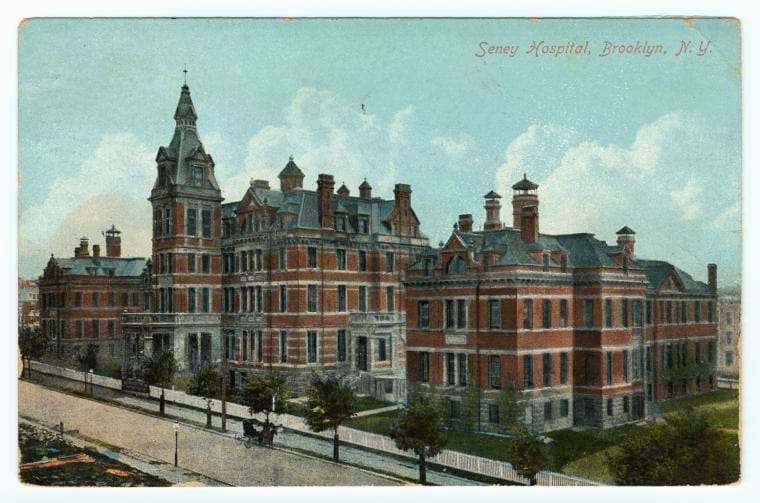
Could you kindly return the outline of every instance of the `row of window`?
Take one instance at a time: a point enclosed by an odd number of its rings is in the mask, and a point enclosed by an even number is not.
[[[703,318],[702,313],[703,301],[693,301],[693,309],[690,314],[688,307],[689,302],[685,301],[659,301],[659,323],[686,323],[690,321],[697,322],[701,322]],[[714,312],[713,302],[706,302],[706,321],[712,324],[714,317]],[[651,324],[652,316],[652,306],[651,301],[647,301],[647,324]]]
[[[263,312],[264,306],[262,287],[223,288],[223,312],[235,312],[237,303],[237,312]],[[319,312],[319,285],[311,284],[307,286],[307,312]],[[337,312],[347,312],[347,285],[337,285]],[[288,290],[286,285],[280,285],[278,289],[279,303],[279,312],[288,312]],[[358,286],[358,312],[367,312],[367,286]],[[386,287],[386,309],[390,312],[395,311],[395,287]],[[195,289],[188,289],[188,295],[193,294]]]
[[[207,254],[197,255],[193,253],[185,254],[187,262],[187,273],[193,273],[200,272],[206,274],[211,273],[211,256]],[[156,259],[155,270],[157,274],[170,274],[174,272],[174,261],[178,254],[170,253],[161,253],[156,255]]]
[[[72,337],[79,338],[85,337],[85,326],[89,327],[89,338],[99,338],[101,335],[101,326],[104,322],[106,327],[104,333],[108,338],[112,338],[116,337],[116,324],[115,320],[102,320],[94,319],[92,320],[75,320],[71,322],[64,320],[42,320],[41,324],[42,332],[45,336],[53,339],[57,338],[64,339]],[[72,331],[68,331],[70,323]]]
[[[130,307],[128,306],[136,307],[140,306],[140,292],[131,292],[131,303],[130,300],[130,292],[91,292],[86,294],[83,292],[74,292],[74,307],[83,307],[84,303],[84,296],[88,295],[90,299],[90,305],[87,307]],[[64,292],[50,292],[42,295],[41,309],[45,309],[51,307],[66,307],[66,296]]]
[[[669,343],[661,345],[660,349],[661,357],[661,363],[663,370],[685,367],[690,363],[689,354],[688,342],[684,340],[679,342]],[[715,341],[708,341],[707,348],[707,359],[705,363],[702,352],[703,348],[701,340],[694,343],[693,362],[697,364],[707,363],[711,364],[715,363],[716,347]]]
[[[207,209],[187,208],[185,218],[185,231],[188,236],[201,236],[205,238],[212,238],[212,209]],[[154,237],[167,237],[171,236],[171,207],[154,209],[153,224]]]
[[[255,271],[260,271],[265,268],[262,249],[240,251],[237,255],[233,253],[223,253],[223,273],[229,273]],[[307,247],[307,269],[318,269],[318,247]],[[337,270],[347,270],[347,254],[346,249],[335,249]],[[287,270],[287,248],[278,248],[278,255],[277,266],[279,270]],[[390,273],[395,272],[395,252],[386,252],[384,271]],[[367,251],[358,250],[358,271],[367,271]]]

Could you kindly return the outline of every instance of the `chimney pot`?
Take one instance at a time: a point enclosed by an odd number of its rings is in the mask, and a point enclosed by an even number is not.
[[[318,174],[317,189],[319,201],[319,210],[321,227],[334,228],[334,215],[332,205],[332,201],[334,185],[334,177],[329,174]]]
[[[95,258],[99,258],[100,256],[100,246],[99,244],[95,244],[94,246],[93,244],[93,257]]]
[[[707,265],[708,275],[708,288],[713,292],[717,291],[717,265],[713,263]]]
[[[459,230],[463,232],[472,232],[473,219],[472,214],[459,214],[458,224]]]

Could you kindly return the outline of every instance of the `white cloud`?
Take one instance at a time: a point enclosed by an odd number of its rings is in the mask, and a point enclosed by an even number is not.
[[[408,121],[413,115],[415,110],[413,106],[410,105],[395,114],[393,120],[388,129],[388,136],[390,144],[397,144],[405,141],[405,135],[408,125]]]
[[[687,182],[681,189],[677,189],[670,192],[671,199],[676,206],[681,210],[683,219],[689,221],[696,219],[701,214],[702,208],[699,198],[703,190],[701,186],[697,180],[690,178]]]
[[[457,138],[440,136],[434,137],[431,141],[432,145],[439,148],[449,157],[458,158],[471,151],[475,148],[476,144],[475,140],[470,134],[463,133]]]
[[[719,230],[731,232],[735,232],[741,230],[741,212],[739,203],[738,202],[725,208],[712,220],[711,225],[715,230]]]

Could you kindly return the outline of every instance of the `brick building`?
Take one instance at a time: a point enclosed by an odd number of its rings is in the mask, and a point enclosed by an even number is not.
[[[38,305],[39,289],[36,280],[28,280],[19,278],[18,283],[18,319],[19,327],[23,327],[38,328],[40,324],[39,321],[39,303]]]
[[[504,391],[512,382],[521,400],[522,421],[537,432],[577,426],[608,427],[638,420],[656,413],[656,402],[677,395],[705,392],[715,387],[716,328],[716,267],[708,266],[709,286],[693,280],[688,274],[666,262],[642,260],[635,256],[635,232],[626,226],[618,231],[616,245],[609,245],[590,234],[551,235],[539,233],[538,186],[525,177],[514,185],[512,227],[502,225],[500,196],[491,190],[485,197],[486,218],[482,230],[474,231],[472,214],[461,214],[450,237],[440,249],[426,254],[407,270],[405,284],[407,321],[407,385],[436,391],[448,397],[450,420],[475,421],[481,429],[498,431],[503,424]]]
[[[145,258],[121,257],[121,244],[120,231],[113,227],[104,233],[106,241],[106,254],[101,256],[100,245],[94,244],[91,255],[89,248],[89,240],[83,236],[72,258],[55,258],[52,254],[43,273],[38,282],[41,328],[49,341],[48,353],[66,359],[73,359],[86,345],[93,344],[98,348],[98,358],[100,362],[121,363],[123,343],[121,336],[121,316],[124,311],[141,311],[144,307],[143,291],[144,283],[143,273],[146,263]]]
[[[722,376],[734,378],[738,378],[741,370],[741,353],[740,349],[741,327],[741,295],[737,293],[735,294],[721,294],[718,299],[719,319],[719,359],[718,370]]]
[[[405,326],[402,278],[404,269],[429,247],[411,204],[411,187],[396,183],[393,200],[374,197],[366,179],[359,187],[359,196],[353,196],[344,184],[335,192],[333,175],[319,174],[316,191],[303,188],[304,174],[291,157],[279,175],[279,188],[272,188],[266,180],[252,180],[239,200],[222,204],[222,195],[214,175],[214,160],[205,150],[196,130],[197,116],[188,86],[184,85],[175,115],[175,133],[168,147],[160,147],[157,157],[157,178],[150,198],[153,208],[153,252],[151,269],[152,299],[150,312],[124,317],[129,350],[124,363],[132,369],[134,360],[164,349],[173,350],[183,372],[190,372],[200,366],[219,363],[225,354],[233,387],[255,372],[284,373],[298,393],[313,371],[339,371],[354,374],[360,388],[381,398],[398,399],[405,395]]]

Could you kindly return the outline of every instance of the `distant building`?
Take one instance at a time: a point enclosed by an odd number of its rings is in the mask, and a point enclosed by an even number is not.
[[[741,296],[738,294],[721,294],[718,299],[719,311],[719,361],[718,370],[722,376],[734,378],[739,378],[741,367],[741,353],[740,349],[741,327]]]
[[[98,358],[100,362],[121,363],[123,346],[121,327],[121,316],[124,311],[141,311],[145,307],[143,299],[145,259],[134,257],[127,258],[121,257],[121,243],[120,232],[114,226],[104,233],[106,241],[106,255],[101,255],[100,246],[95,244],[90,254],[88,239],[83,237],[72,258],[56,258],[51,255],[43,274],[39,279],[41,329],[49,341],[48,353],[66,359],[73,359],[86,345],[93,344],[98,348]]]
[[[511,383],[517,388],[523,408],[522,421],[535,432],[574,427],[609,427],[640,420],[657,413],[655,402],[673,397],[709,392],[715,385],[717,323],[716,266],[708,265],[708,285],[693,280],[688,274],[666,262],[639,259],[635,253],[635,231],[625,226],[617,232],[617,243],[611,246],[590,234],[540,234],[538,185],[525,178],[513,185],[513,222],[510,228],[501,223],[501,196],[492,191],[485,195],[486,218],[482,230],[474,230],[472,214],[461,214],[448,240],[439,249],[425,255],[407,270],[405,285],[407,321],[407,385],[435,391],[447,397],[450,421],[476,421],[481,430],[501,430],[503,390]]]
[[[39,289],[36,281],[19,278],[18,283],[18,322],[20,327],[39,328],[39,308],[38,303]]]
[[[295,393],[302,393],[313,372],[337,372],[353,374],[360,389],[383,399],[399,400],[405,396],[405,324],[402,279],[404,269],[428,248],[428,239],[419,231],[419,223],[411,204],[411,187],[396,183],[393,200],[376,197],[366,179],[359,187],[359,195],[352,195],[344,184],[335,192],[333,175],[319,174],[315,191],[303,188],[304,174],[291,157],[279,175],[280,188],[271,188],[267,180],[252,180],[250,186],[241,188],[242,198],[224,204],[214,171],[214,161],[201,142],[196,129],[197,115],[186,84],[182,89],[175,116],[176,126],[170,145],[159,148],[156,159],[157,177],[150,196],[153,212],[152,300],[149,313],[126,315],[124,325],[130,350],[125,365],[137,369],[134,361],[163,350],[172,350],[183,373],[227,359],[230,384],[235,388],[256,373],[275,372],[287,377]]]

